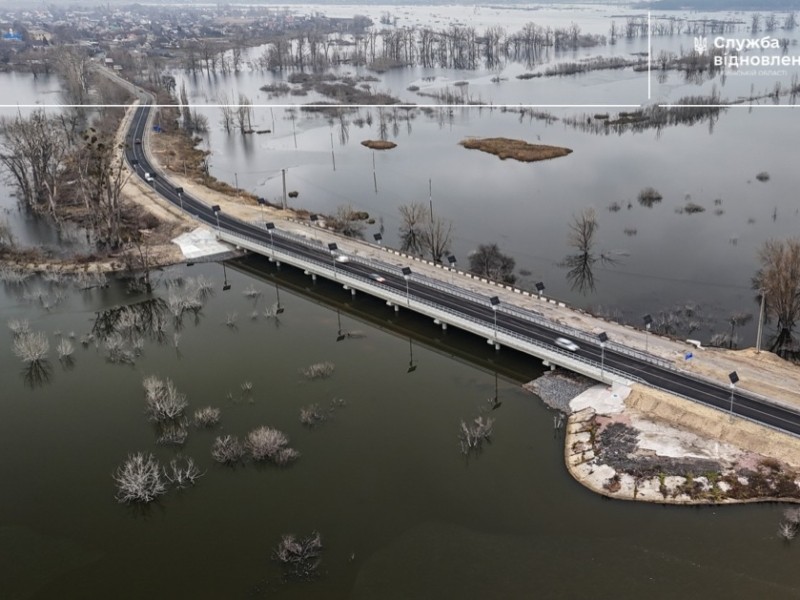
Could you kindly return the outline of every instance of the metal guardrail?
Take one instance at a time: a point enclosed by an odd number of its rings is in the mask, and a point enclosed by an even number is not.
[[[526,309],[505,303],[500,303],[499,310],[557,331],[574,338],[596,345],[598,341],[595,337],[585,331],[550,320],[533,310]],[[412,271],[411,279],[433,289],[437,289],[450,295],[466,299],[478,303],[489,303],[489,297],[485,295],[434,279],[426,275]],[[651,354],[636,350],[614,341],[608,341],[609,348],[618,353],[627,355],[675,372],[681,372],[671,362]],[[401,275],[400,269],[394,265],[375,259],[368,259],[359,255],[349,254],[349,259],[366,265],[379,264],[383,270],[393,272],[397,275]],[[275,229],[274,234],[315,249],[324,249],[324,245],[320,242],[314,242],[302,236]],[[263,222],[251,221],[252,225],[263,226]],[[448,268],[443,267],[443,272]]]
[[[540,348],[548,352],[585,364],[602,372],[607,372],[627,380],[645,382],[642,379],[601,363],[549,345],[514,331],[498,326],[496,330],[498,335],[517,339],[526,344]],[[246,241],[263,249],[268,257],[274,254],[277,260],[277,253],[294,260],[315,266],[332,280],[334,275],[333,266],[326,261],[319,261],[315,259],[300,255],[284,248],[274,248],[272,244],[239,232],[234,232],[222,226],[226,235]],[[417,296],[412,293],[410,296],[416,304],[422,305],[486,329],[487,339],[493,336],[495,329],[493,325],[470,315]],[[396,303],[400,306],[406,297],[395,289],[358,274],[344,272],[339,275],[373,287],[383,288],[386,292],[397,295]]]

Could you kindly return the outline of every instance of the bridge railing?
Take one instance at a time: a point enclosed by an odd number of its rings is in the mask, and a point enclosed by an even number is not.
[[[527,309],[505,303],[500,303],[499,310],[537,324],[544,325],[569,337],[597,346],[599,342],[595,336],[582,330],[550,320],[534,309]],[[478,303],[484,303],[489,304],[489,296],[481,293],[471,291],[433,278],[412,270],[412,279],[433,289],[437,289],[456,297],[460,297]],[[609,340],[607,347],[617,353],[624,354],[655,365],[678,372],[679,370],[672,362],[652,354],[631,348],[621,343]],[[348,255],[351,260],[367,265],[379,263],[382,269],[393,272],[400,277],[401,271],[397,266],[379,260],[366,258],[358,254]],[[324,249],[322,243],[284,231],[275,234],[311,248]],[[253,225],[263,227],[263,221],[250,221]],[[280,231],[275,228],[274,232]]]
[[[641,378],[624,372],[595,360],[580,356],[542,342],[504,327],[498,326],[497,333],[508,338],[516,339],[526,344],[538,347],[547,352],[580,362],[602,371],[614,374],[624,379],[645,382]],[[334,270],[331,263],[303,256],[284,248],[273,248],[271,244],[239,232],[230,231],[223,227],[226,235],[244,240],[252,244],[263,248],[266,254],[279,253],[302,263],[308,263],[333,278]],[[495,329],[490,323],[468,314],[415,295],[412,291],[409,295],[416,304],[427,306],[434,310],[450,315],[463,321],[468,321],[486,330],[482,333],[489,339],[493,336]],[[384,290],[384,292],[397,296],[396,301],[401,302],[405,297],[392,287],[355,273],[345,272],[337,272],[338,277],[345,276],[362,284]]]

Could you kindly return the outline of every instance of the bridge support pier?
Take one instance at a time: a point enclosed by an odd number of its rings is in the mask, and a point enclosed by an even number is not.
[[[351,291],[351,296],[355,297],[356,295],[356,290],[354,289],[349,290]]]
[[[441,325],[441,329],[443,330],[447,330],[447,323],[442,322]]]
[[[317,275],[313,273],[312,272],[311,277],[313,282],[316,282],[317,278]]]
[[[394,310],[397,314],[399,311],[399,306],[395,305],[394,306]]]

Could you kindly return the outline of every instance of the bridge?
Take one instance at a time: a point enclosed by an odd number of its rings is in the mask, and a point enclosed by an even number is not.
[[[443,328],[456,327],[482,337],[498,349],[509,348],[535,357],[552,367],[558,366],[602,382],[628,384],[636,382],[713,407],[794,435],[800,435],[800,413],[763,397],[679,370],[672,363],[654,355],[556,323],[536,311],[490,295],[476,292],[462,285],[443,268],[441,277],[433,277],[430,271],[415,270],[411,261],[383,247],[378,257],[347,254],[334,243],[321,241],[293,233],[273,222],[241,220],[201,201],[172,184],[155,166],[148,156],[147,143],[151,118],[150,100],[145,98],[135,110],[126,139],[126,159],[133,170],[159,194],[178,208],[214,229],[218,238],[241,249],[268,257],[270,261],[293,266],[313,278],[321,277],[334,281],[353,294],[368,294],[384,301],[391,310],[410,310],[427,317]],[[562,337],[572,339],[578,347],[572,352],[555,344],[555,340]]]

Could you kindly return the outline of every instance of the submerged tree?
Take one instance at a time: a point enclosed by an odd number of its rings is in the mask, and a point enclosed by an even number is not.
[[[443,256],[449,251],[452,239],[452,221],[439,217],[434,217],[432,213],[423,203],[413,202],[399,207],[402,223],[399,229],[402,251],[420,255],[429,254],[434,262],[440,263]]]
[[[14,119],[0,118],[0,166],[9,176],[16,188],[19,197],[27,207],[37,212],[46,212],[57,218],[57,201],[59,197],[60,185],[67,167],[69,148],[67,137],[62,127],[56,117],[48,117],[41,108],[26,118],[18,116]]]
[[[616,264],[616,259],[604,254],[597,255],[594,251],[594,237],[599,225],[594,208],[587,208],[577,215],[573,215],[572,221],[569,225],[568,244],[578,252],[566,256],[560,265],[567,269],[567,279],[570,283],[573,290],[577,290],[585,294],[595,289],[594,270],[594,265],[599,261],[605,264]]]
[[[759,296],[764,295],[766,315],[777,322],[777,334],[769,350],[785,357],[798,351],[793,337],[793,330],[800,314],[800,237],[787,240],[767,240],[758,251],[760,267],[753,279],[753,288],[759,291]]]

